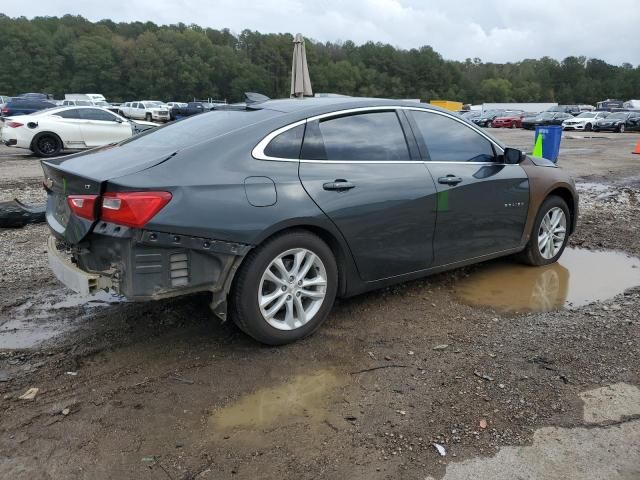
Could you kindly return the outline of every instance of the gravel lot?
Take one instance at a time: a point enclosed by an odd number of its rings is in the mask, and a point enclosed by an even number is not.
[[[48,273],[45,250],[46,226],[34,225],[0,232],[0,478],[136,478],[141,479],[248,478],[312,479],[356,478],[499,478],[495,476],[454,477],[455,469],[469,461],[488,461],[504,446],[540,445],[537,432],[549,426],[575,431],[588,427],[580,394],[591,389],[619,383],[640,386],[640,288],[632,287],[609,299],[547,312],[508,311],[464,304],[457,294],[458,284],[496,265],[474,266],[340,301],[326,324],[312,337],[287,347],[269,348],[256,344],[231,325],[212,320],[205,295],[136,305],[106,296],[88,300],[69,293]],[[575,175],[581,195],[579,227],[570,244],[574,248],[617,251],[640,257],[640,157],[630,154],[640,134],[565,134],[559,163]],[[43,201],[38,160],[0,146],[0,200]],[[597,427],[610,435],[638,435],[640,412]],[[640,479],[640,457],[630,449],[609,454],[626,458],[615,478]],[[531,151],[534,133],[519,130],[491,131],[507,144]],[[604,276],[613,285],[618,275],[605,269],[582,275]],[[18,398],[31,387],[39,389],[33,401]],[[438,455],[434,442],[446,448],[446,457]]]

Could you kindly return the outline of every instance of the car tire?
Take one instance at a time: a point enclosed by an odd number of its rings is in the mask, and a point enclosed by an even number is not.
[[[35,137],[32,142],[32,150],[36,156],[47,158],[54,157],[60,154],[62,147],[62,143],[59,137],[52,133],[42,133]]]
[[[318,329],[331,311],[337,293],[338,281],[338,271],[335,258],[331,250],[324,241],[315,235],[304,230],[294,230],[274,237],[250,252],[244,260],[235,278],[231,294],[231,317],[241,330],[260,342],[269,345],[282,345],[304,338]],[[309,283],[305,289],[303,281]]]
[[[516,122],[511,122],[510,128],[513,129],[517,128],[516,127]]]
[[[571,217],[566,201],[559,196],[551,195],[544,200],[537,213],[529,241],[520,256],[521,261],[527,264],[535,266],[547,265],[556,262],[565,249],[569,237],[568,233],[571,223]],[[551,232],[552,238],[548,239]]]
[[[148,112],[145,116],[145,120],[149,122],[153,121],[152,120],[152,115],[149,113]]]
[[[589,123],[588,122],[585,126],[584,130],[588,132],[592,131],[592,125]]]
[[[620,133],[624,133],[625,131],[625,124],[620,124],[620,125],[617,130],[619,134]]]

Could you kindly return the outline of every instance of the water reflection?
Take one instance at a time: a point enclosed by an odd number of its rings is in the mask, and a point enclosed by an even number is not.
[[[281,424],[292,418],[306,417],[320,422],[325,416],[325,406],[330,399],[334,388],[347,382],[343,377],[330,370],[322,370],[311,374],[295,376],[286,382],[274,387],[264,388],[243,397],[238,401],[223,408],[211,416],[211,421],[216,429],[225,430],[239,428],[265,427],[275,423]]]
[[[579,306],[610,298],[633,286],[640,285],[640,259],[619,252],[603,251],[592,251],[581,249],[567,249],[557,263],[542,267],[532,267],[518,264],[510,260],[502,260],[485,264],[456,286],[456,293],[463,302],[470,304],[491,307],[501,311],[548,311],[561,309],[567,306]]]

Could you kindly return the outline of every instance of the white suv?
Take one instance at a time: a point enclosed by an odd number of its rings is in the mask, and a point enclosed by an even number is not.
[[[135,102],[127,102],[119,106],[119,113],[123,116],[134,119],[153,121],[161,121],[166,122],[170,120],[169,107],[161,102],[155,101],[137,101]]]
[[[562,123],[563,130],[576,130],[591,131],[598,120],[602,119],[608,116],[610,112],[600,111],[592,111],[590,112],[581,112],[578,116],[564,120]]]

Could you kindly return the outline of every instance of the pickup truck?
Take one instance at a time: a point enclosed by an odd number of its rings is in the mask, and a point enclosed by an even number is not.
[[[161,121],[166,122],[170,120],[169,108],[161,102],[153,101],[137,101],[135,102],[127,102],[119,106],[118,112],[120,115],[129,118],[150,121]]]

